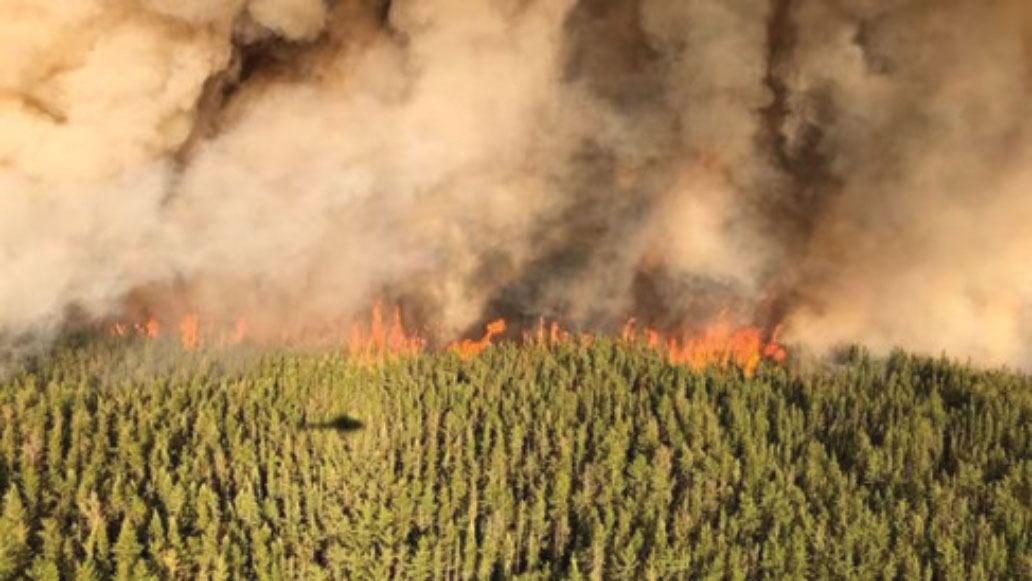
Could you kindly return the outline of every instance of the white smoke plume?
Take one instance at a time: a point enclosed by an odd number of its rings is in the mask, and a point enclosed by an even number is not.
[[[788,338],[821,347],[857,341],[1020,365],[1032,363],[1032,277],[1025,272],[1032,254],[1032,140],[1028,132],[1032,91],[1032,11],[1024,1],[926,0],[687,0],[71,0],[61,3],[0,0],[0,333],[10,337],[49,337],[75,320],[102,321],[142,308],[170,317],[190,311],[212,320],[246,317],[260,325],[308,327],[356,314],[380,298],[396,300],[447,336],[456,336],[494,316],[533,319],[544,314],[582,328],[610,329],[632,315],[668,327],[701,324],[725,308],[746,324],[783,325]]]

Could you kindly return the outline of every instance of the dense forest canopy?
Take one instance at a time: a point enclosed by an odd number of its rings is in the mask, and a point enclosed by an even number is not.
[[[764,363],[751,376],[732,366],[697,372],[669,361],[645,345],[608,341],[495,346],[472,358],[453,353],[409,355],[371,365],[339,354],[237,349],[236,358],[162,344],[117,341],[64,350],[0,384],[0,578],[67,579],[432,579],[509,578],[532,579],[1032,579],[1032,381],[1026,376],[901,354],[875,360],[857,349],[807,372]]]

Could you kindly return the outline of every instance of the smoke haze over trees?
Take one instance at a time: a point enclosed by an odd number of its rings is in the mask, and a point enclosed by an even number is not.
[[[256,317],[271,325],[297,325],[351,314],[384,297],[404,302],[447,335],[461,334],[489,317],[555,317],[573,326],[607,329],[634,315],[657,325],[692,325],[728,308],[740,321],[766,326],[783,323],[787,339],[819,346],[862,340],[879,349],[897,345],[996,363],[1028,364],[1032,297],[1032,136],[1032,6],[1026,0],[636,0],[338,0],[74,0],[58,3],[0,0],[0,329],[9,336],[46,336],[61,329],[71,314],[91,321],[124,315],[127,308],[197,312],[209,318]]]

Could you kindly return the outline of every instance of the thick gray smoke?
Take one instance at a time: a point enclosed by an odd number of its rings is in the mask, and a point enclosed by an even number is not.
[[[492,316],[557,318],[572,326],[610,329],[632,315],[662,326],[701,325],[725,308],[743,323],[784,326],[788,338],[821,347],[856,341],[1022,365],[1032,362],[1032,148],[1032,10],[1026,0],[345,0],[71,0],[60,3],[0,0],[0,329],[5,336],[49,336],[75,321],[124,317],[132,307],[226,321],[242,316],[267,326],[313,327],[363,311],[379,298],[398,301],[446,336],[457,336]]]

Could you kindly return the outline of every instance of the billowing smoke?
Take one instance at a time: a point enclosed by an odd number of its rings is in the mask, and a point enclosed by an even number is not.
[[[700,325],[725,308],[742,322],[783,327],[789,338],[821,347],[857,341],[1022,365],[1032,362],[1032,86],[1032,6],[1025,0],[272,0],[71,0],[59,3],[0,0],[0,328],[7,338],[48,337],[74,320],[97,321],[124,316],[132,309],[191,312],[226,321],[243,315],[268,326],[314,326],[363,311],[379,298],[398,302],[445,335],[459,335],[494,316],[531,320],[543,315],[580,328],[610,329],[632,315],[661,326]]]

